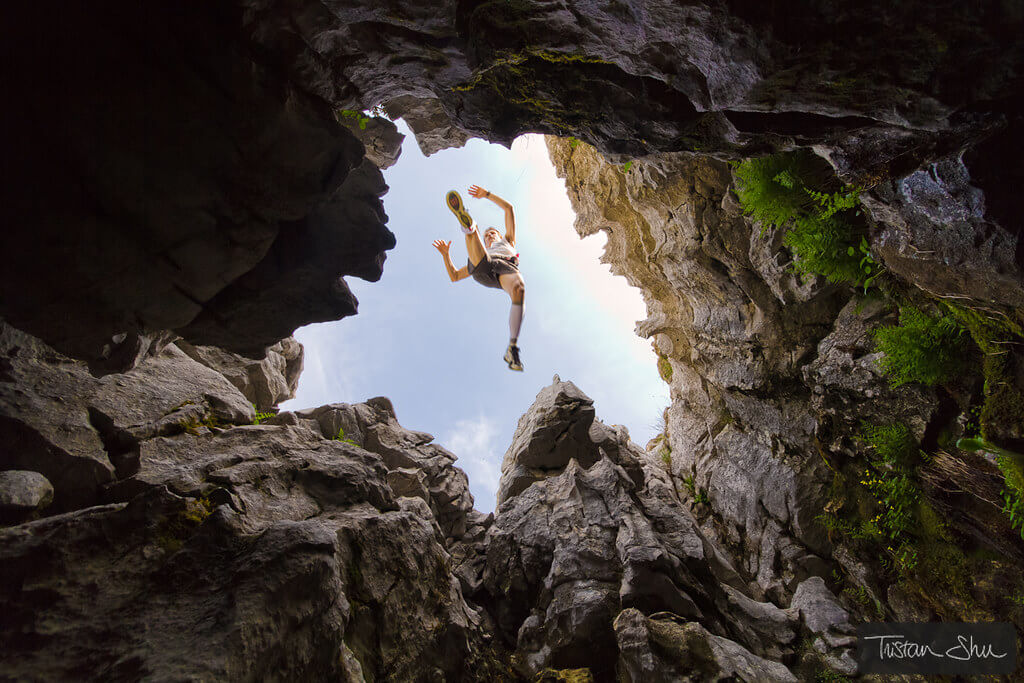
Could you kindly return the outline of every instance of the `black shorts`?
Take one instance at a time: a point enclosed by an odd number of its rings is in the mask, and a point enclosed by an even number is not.
[[[468,271],[476,281],[486,286],[501,289],[499,275],[518,273],[518,260],[515,256],[509,258],[487,254],[484,259],[475,266],[469,261],[467,267]]]

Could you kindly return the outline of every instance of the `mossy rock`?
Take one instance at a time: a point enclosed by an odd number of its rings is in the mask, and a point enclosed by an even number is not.
[[[585,668],[575,669],[564,669],[558,670],[547,668],[538,673],[534,679],[534,683],[594,683],[594,678],[589,669]]]
[[[666,383],[670,383],[673,375],[673,369],[671,364],[667,357],[663,356],[659,356],[658,367],[659,374]]]

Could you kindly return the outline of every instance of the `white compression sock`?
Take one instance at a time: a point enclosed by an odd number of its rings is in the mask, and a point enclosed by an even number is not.
[[[520,330],[524,313],[524,308],[523,304],[513,304],[511,306],[509,319],[510,337],[510,341],[512,344],[516,344]]]
[[[477,224],[474,220],[470,227],[461,226],[460,222],[460,226],[463,232],[468,235],[472,233],[477,230]]]

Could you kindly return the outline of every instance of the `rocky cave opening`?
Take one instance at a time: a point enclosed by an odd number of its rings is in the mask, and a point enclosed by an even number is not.
[[[422,3],[303,2],[142,3],[21,4],[4,24],[5,260],[0,273],[0,638],[4,677],[14,680],[187,678],[216,680],[499,681],[843,680],[870,674],[855,656],[857,626],[869,622],[1003,622],[1024,633],[1024,455],[1024,229],[1012,206],[1021,173],[1024,15],[1016,4],[904,3],[564,2],[498,0]],[[386,132],[347,114],[379,104],[406,120],[423,145],[472,135],[508,145],[521,133],[543,133],[584,233],[605,230],[608,262],[643,292],[649,315],[637,331],[652,340],[671,400],[662,437],[643,448],[599,419],[592,400],[569,381],[553,380],[520,418],[502,467],[495,513],[475,511],[455,455],[426,433],[401,426],[387,397],[272,414],[302,369],[295,328],[356,314],[348,274],[376,282],[395,241],[383,209]]]

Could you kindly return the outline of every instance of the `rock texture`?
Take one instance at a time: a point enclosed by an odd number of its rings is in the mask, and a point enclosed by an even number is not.
[[[194,346],[183,340],[175,342],[190,358],[218,372],[231,382],[259,411],[266,412],[279,403],[294,398],[303,366],[304,352],[302,345],[293,338],[289,337],[267,348],[265,357],[258,361],[208,346]]]
[[[384,183],[364,165],[395,157],[376,144],[395,135],[371,135],[369,158],[351,126],[338,123],[338,110],[355,112],[377,105],[407,116],[427,152],[475,135],[506,144],[528,130],[577,137],[619,157],[688,150],[733,157],[805,145],[818,147],[848,180],[871,185],[889,181],[901,196],[930,194],[967,216],[975,205],[956,168],[962,161],[999,216],[1012,220],[1017,160],[1023,144],[1020,132],[1021,15],[1010,5],[867,2],[840,8],[815,2],[771,6],[743,1],[720,3],[541,3],[528,0],[417,4],[240,2],[184,8],[169,0],[138,5],[120,0],[99,7],[73,7],[59,13],[28,3],[16,7],[1,36],[12,55],[4,124],[10,168],[8,241],[18,258],[3,270],[2,289],[25,294],[3,299],[0,315],[69,355],[97,362],[136,354],[156,332],[173,329],[190,342],[255,355],[304,324],[352,315],[357,306],[342,277],[379,278],[384,254],[393,244],[379,199]],[[999,254],[1002,237],[990,239],[996,265],[968,264],[975,273],[999,273],[991,288],[1020,279]],[[936,224],[927,211],[903,228],[921,236]],[[932,180],[907,176],[939,162]],[[952,262],[934,273],[956,279]],[[980,154],[957,155],[975,142]],[[114,338],[131,342],[119,353]]]
[[[1017,342],[987,352],[986,371],[940,388],[891,387],[878,369],[870,329],[893,319],[892,311],[842,287],[794,277],[780,235],[745,220],[731,193],[728,159],[801,147],[826,158],[841,180],[861,186],[870,251],[910,299],[968,301],[990,321],[1024,321],[1024,251],[1017,196],[1022,181],[1024,17],[1014,3],[887,2],[551,3],[511,0],[454,3],[286,2],[182,3],[114,1],[97,5],[19,3],[0,28],[5,68],[5,259],[0,282],[0,471],[21,483],[5,489],[19,512],[0,533],[0,635],[5,675],[15,679],[256,679],[269,672],[299,680],[707,679],[790,680],[851,673],[849,625],[869,618],[1024,621],[1016,602],[1024,551],[1001,509],[999,459],[951,452],[979,395],[1000,394],[1004,410],[983,416],[1000,446],[1021,450],[1024,357]],[[650,313],[637,332],[651,338],[672,395],[664,434],[645,452],[623,430],[601,424],[587,396],[560,380],[540,392],[505,456],[497,515],[476,513],[454,456],[425,434],[402,429],[386,398],[255,419],[292,391],[299,355],[287,338],[299,325],[353,315],[358,307],[343,277],[378,280],[394,237],[385,226],[383,169],[396,161],[400,139],[390,122],[358,113],[376,105],[407,117],[426,153],[479,136],[506,144],[527,130],[575,138],[550,144],[585,233],[609,231],[607,261],[644,291]],[[857,430],[881,418],[900,420],[929,457],[920,488],[931,509],[929,563],[903,582],[858,543],[821,520],[869,502],[854,495],[865,451]]]
[[[18,450],[18,465],[33,472],[0,472],[5,485],[31,477],[41,494],[45,480],[37,471],[59,471],[76,457],[104,475],[101,481],[53,477],[59,514],[0,530],[0,563],[4,675],[13,679],[119,679],[157,678],[256,679],[271,671],[282,678],[313,680],[502,680],[509,676],[486,612],[466,601],[453,558],[468,557],[492,519],[473,511],[465,474],[453,466],[455,456],[433,443],[431,435],[402,429],[387,398],[356,405],[339,404],[297,414],[285,413],[253,426],[253,409],[233,384],[172,346],[127,373],[91,378],[83,364],[63,357],[33,338],[5,326],[5,356],[11,368],[1,387],[47,407],[48,430],[19,411],[20,404],[4,403],[5,420],[39,443],[37,450]],[[58,440],[61,425],[76,425],[81,434],[74,443]],[[61,402],[44,392],[78,391]],[[26,485],[9,502],[25,507]],[[36,494],[32,507],[46,503]],[[30,362],[36,373],[21,372]]]
[[[556,377],[522,418],[506,457],[501,487],[504,494],[487,537],[483,604],[492,604],[498,629],[514,647],[520,672],[531,677],[546,669],[587,668],[599,680],[641,680],[652,667],[669,681],[668,671],[684,671],[695,665],[692,657],[709,660],[699,665],[726,677],[742,669],[758,680],[757,665],[765,654],[777,660],[794,655],[797,615],[769,602],[757,602],[721,548],[702,531],[660,460],[631,443],[625,430],[594,422],[592,403],[577,387]],[[647,637],[642,625],[645,614],[668,612],[697,630],[702,643],[669,648],[662,661],[636,650]],[[763,661],[771,680],[795,680],[782,663]],[[537,480],[526,484],[520,473],[524,468],[539,471]]]
[[[702,676],[750,676],[749,680],[792,680],[801,633],[819,634],[822,644],[850,617],[839,605],[826,610],[830,625],[820,626],[824,585],[801,584],[795,604],[762,599],[755,583],[743,578],[724,547],[698,522],[661,459],[631,443],[626,430],[599,422],[591,400],[575,386],[556,377],[524,415],[506,456],[502,502],[494,515],[477,513],[455,456],[425,433],[403,429],[386,397],[277,414],[254,423],[254,410],[234,384],[172,344],[127,372],[93,378],[85,365],[8,326],[3,330],[9,370],[0,388],[48,406],[49,432],[16,402],[2,404],[6,421],[41,443],[0,478],[45,483],[41,472],[54,479],[54,505],[40,512],[44,496],[21,509],[41,517],[0,529],[0,607],[8,617],[0,627],[6,675],[16,678],[181,678],[250,679],[270,670],[290,679],[522,681],[579,668],[594,681],[638,680],[651,671],[669,681],[674,672],[700,671]],[[103,472],[102,481],[69,481],[48,473],[75,457]],[[61,425],[80,425],[77,442],[57,441]],[[73,401],[52,397],[75,389]]]
[[[727,164],[698,154],[652,155],[623,166],[611,163],[584,143],[548,138],[549,152],[577,213],[576,229],[583,237],[602,229],[609,235],[604,260],[643,292],[649,317],[637,325],[638,335],[650,337],[672,397],[663,435],[647,446],[668,462],[678,490],[691,501],[706,536],[721,545],[757,599],[799,606],[795,592],[814,586],[834,604],[865,618],[1017,619],[1016,611],[985,587],[1021,563],[1019,534],[975,505],[953,506],[948,496],[993,501],[989,477],[1003,476],[970,454],[950,455],[955,435],[964,433],[972,394],[980,395],[981,367],[943,387],[929,388],[915,382],[893,389],[881,369],[871,330],[896,321],[894,306],[879,296],[866,297],[820,278],[802,281],[787,267],[790,257],[775,230],[766,232],[743,215],[731,190],[733,178]],[[994,319],[1012,320],[1019,310],[1017,291],[1024,280],[1016,255],[1019,225],[985,204],[986,193],[955,156],[874,187],[862,201],[871,221],[870,248],[908,297],[939,296],[981,307]],[[894,551],[870,551],[849,530],[826,526],[843,510],[864,511],[878,507],[862,482],[869,453],[863,437],[865,425],[886,425],[901,422],[929,459],[916,482],[929,509],[931,541],[915,550],[914,568],[896,573]],[[811,621],[813,653],[799,658],[848,675],[854,671],[848,630],[836,633]],[[1008,341],[999,353],[1016,358],[1020,348]],[[945,586],[942,599],[933,597],[936,584]],[[966,160],[976,148],[958,151]]]
[[[22,521],[33,514],[44,509],[53,501],[53,487],[45,477],[38,472],[18,470],[0,471],[0,519],[5,521],[14,520]]]

